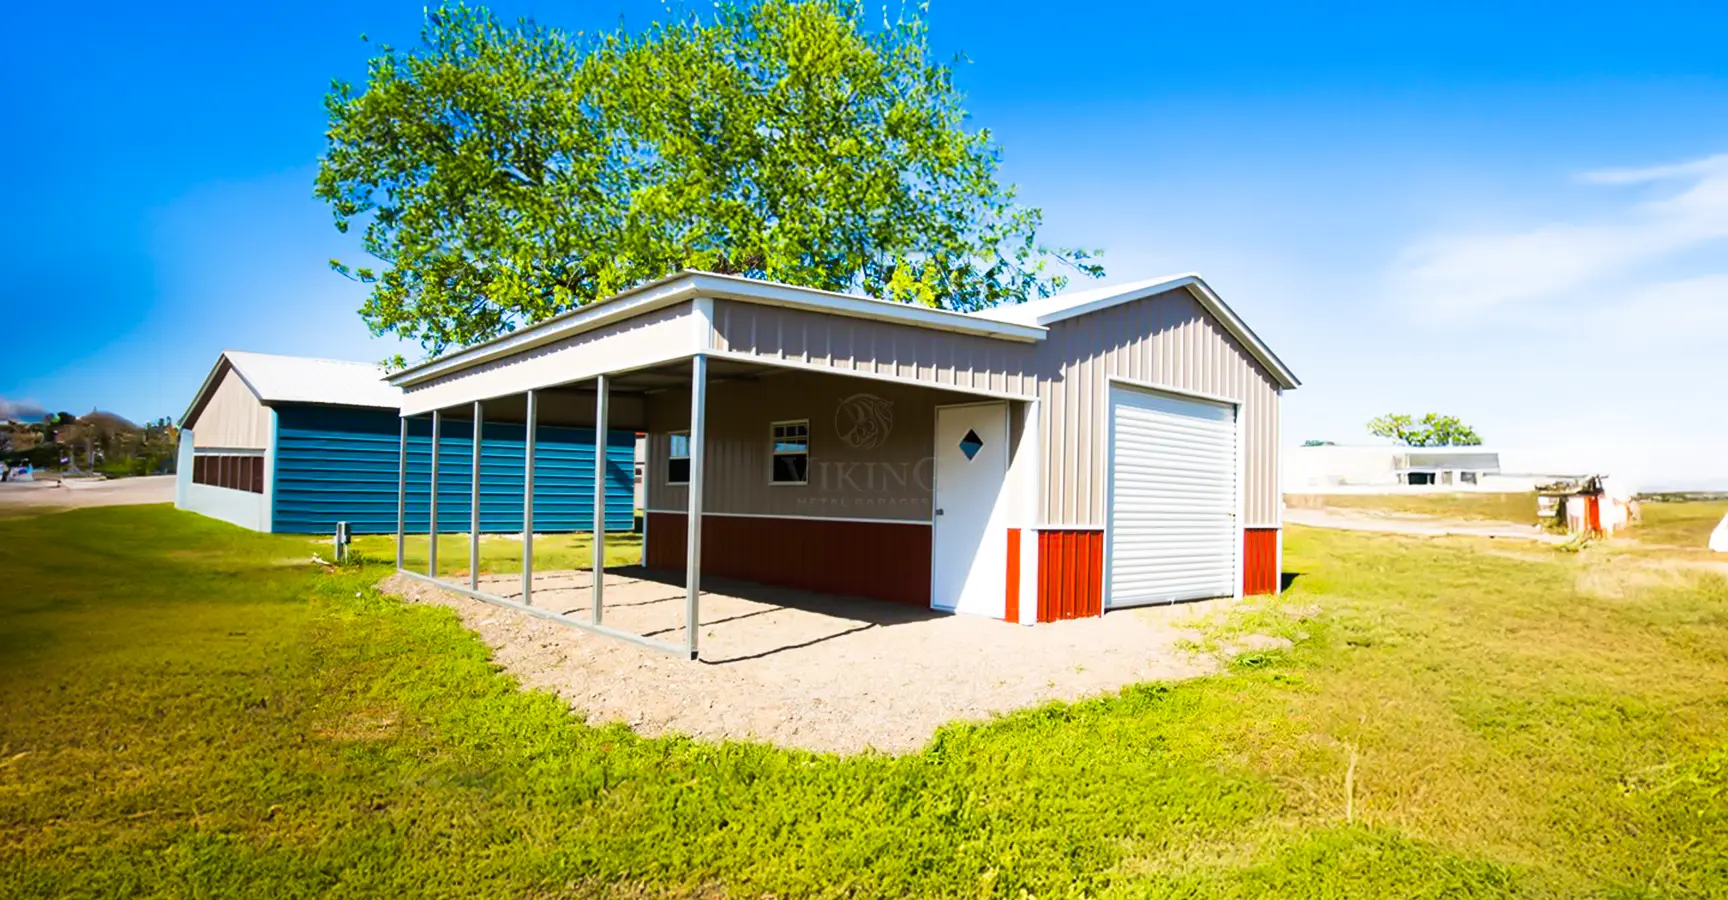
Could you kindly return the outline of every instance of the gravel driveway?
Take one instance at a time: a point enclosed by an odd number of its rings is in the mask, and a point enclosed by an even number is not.
[[[873,749],[898,753],[918,749],[943,724],[956,720],[978,720],[1052,700],[1072,700],[1115,691],[1130,683],[1191,677],[1211,671],[1215,662],[1177,648],[1180,641],[1195,636],[1180,624],[1213,604],[1114,612],[1107,617],[1027,627],[989,619],[933,613],[925,609],[712,579],[702,597],[702,661],[693,662],[546,621],[396,575],[382,586],[412,601],[449,606],[495,650],[495,659],[528,687],[555,691],[596,724],[620,720],[644,735],[679,733],[707,739],[748,739],[813,750],[849,753]],[[633,568],[607,572],[606,624],[682,643],[683,586]],[[534,605],[585,617],[590,604],[587,571],[537,574]],[[513,599],[520,597],[520,576],[483,576],[481,589]]]

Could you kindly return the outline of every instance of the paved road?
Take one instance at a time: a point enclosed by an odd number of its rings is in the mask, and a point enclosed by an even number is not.
[[[0,483],[0,512],[14,515],[24,512],[102,506],[171,503],[174,499],[175,476],[169,475],[98,481],[73,487],[51,481]]]

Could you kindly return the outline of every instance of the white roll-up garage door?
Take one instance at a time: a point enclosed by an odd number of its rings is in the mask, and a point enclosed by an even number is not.
[[[1235,409],[1232,405],[1182,398],[1115,385],[1111,389],[1111,430],[1110,503],[1106,550],[1109,575],[1107,607],[1120,607],[1233,595],[1238,577],[1238,445]]]

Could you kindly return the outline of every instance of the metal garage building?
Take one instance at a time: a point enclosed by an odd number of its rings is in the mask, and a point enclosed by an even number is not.
[[[217,361],[183,417],[176,506],[259,531],[325,534],[345,520],[355,533],[392,533],[397,527],[400,391],[385,382],[386,372],[371,364],[227,351]],[[585,531],[593,526],[595,435],[585,408],[541,426],[537,435],[537,528],[543,531]],[[480,466],[480,526],[485,532],[516,532],[522,530],[525,434],[522,425],[487,426]],[[472,470],[470,422],[453,422],[442,431],[440,530],[465,533],[471,525]],[[626,531],[634,524],[631,500],[635,449],[633,432],[611,432],[606,450],[608,526]],[[408,527],[417,533],[428,530],[431,425],[422,421],[409,440]]]
[[[1281,550],[1278,433],[1279,397],[1300,382],[1198,276],[1187,275],[1090,290],[983,312],[964,314],[707,273],[685,272],[395,374],[390,381],[402,389],[403,435],[430,415],[444,417],[484,402],[488,415],[533,417],[537,397],[586,397],[599,421],[648,433],[646,564],[686,572],[686,621],[698,621],[702,573],[996,617],[1024,623],[1098,615],[1111,608],[1277,590]],[[595,570],[595,615],[585,620],[533,609],[529,574],[520,600],[469,594],[601,632],[599,569]],[[635,634],[617,636],[695,656],[698,628],[685,628],[687,645],[672,648]]]

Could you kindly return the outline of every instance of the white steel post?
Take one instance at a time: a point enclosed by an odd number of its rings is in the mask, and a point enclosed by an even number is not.
[[[438,507],[439,483],[439,467],[442,419],[441,411],[435,409],[432,413],[431,436],[431,457],[429,495],[429,528],[428,577],[437,579]]]
[[[526,395],[525,449],[524,470],[525,475],[523,505],[523,531],[522,592],[524,605],[532,605],[531,588],[533,565],[534,496],[537,417],[537,391],[529,390]]]
[[[706,381],[708,361],[706,355],[698,354],[693,359],[692,372],[688,494],[687,528],[686,609],[687,649],[691,660],[698,659],[699,609],[701,546],[701,526],[704,490]]]
[[[594,444],[594,482],[592,544],[593,551],[592,574],[592,621],[598,625],[603,621],[603,595],[605,571],[606,511],[606,487],[607,437],[609,378],[602,373],[596,381],[595,439]]]
[[[409,419],[403,416],[400,420],[396,542],[396,567],[399,571],[404,565],[405,520],[406,508],[406,490],[408,463]]]
[[[481,476],[483,409],[481,401],[474,401],[472,411],[472,441],[470,509],[469,585],[471,590],[479,590]]]

